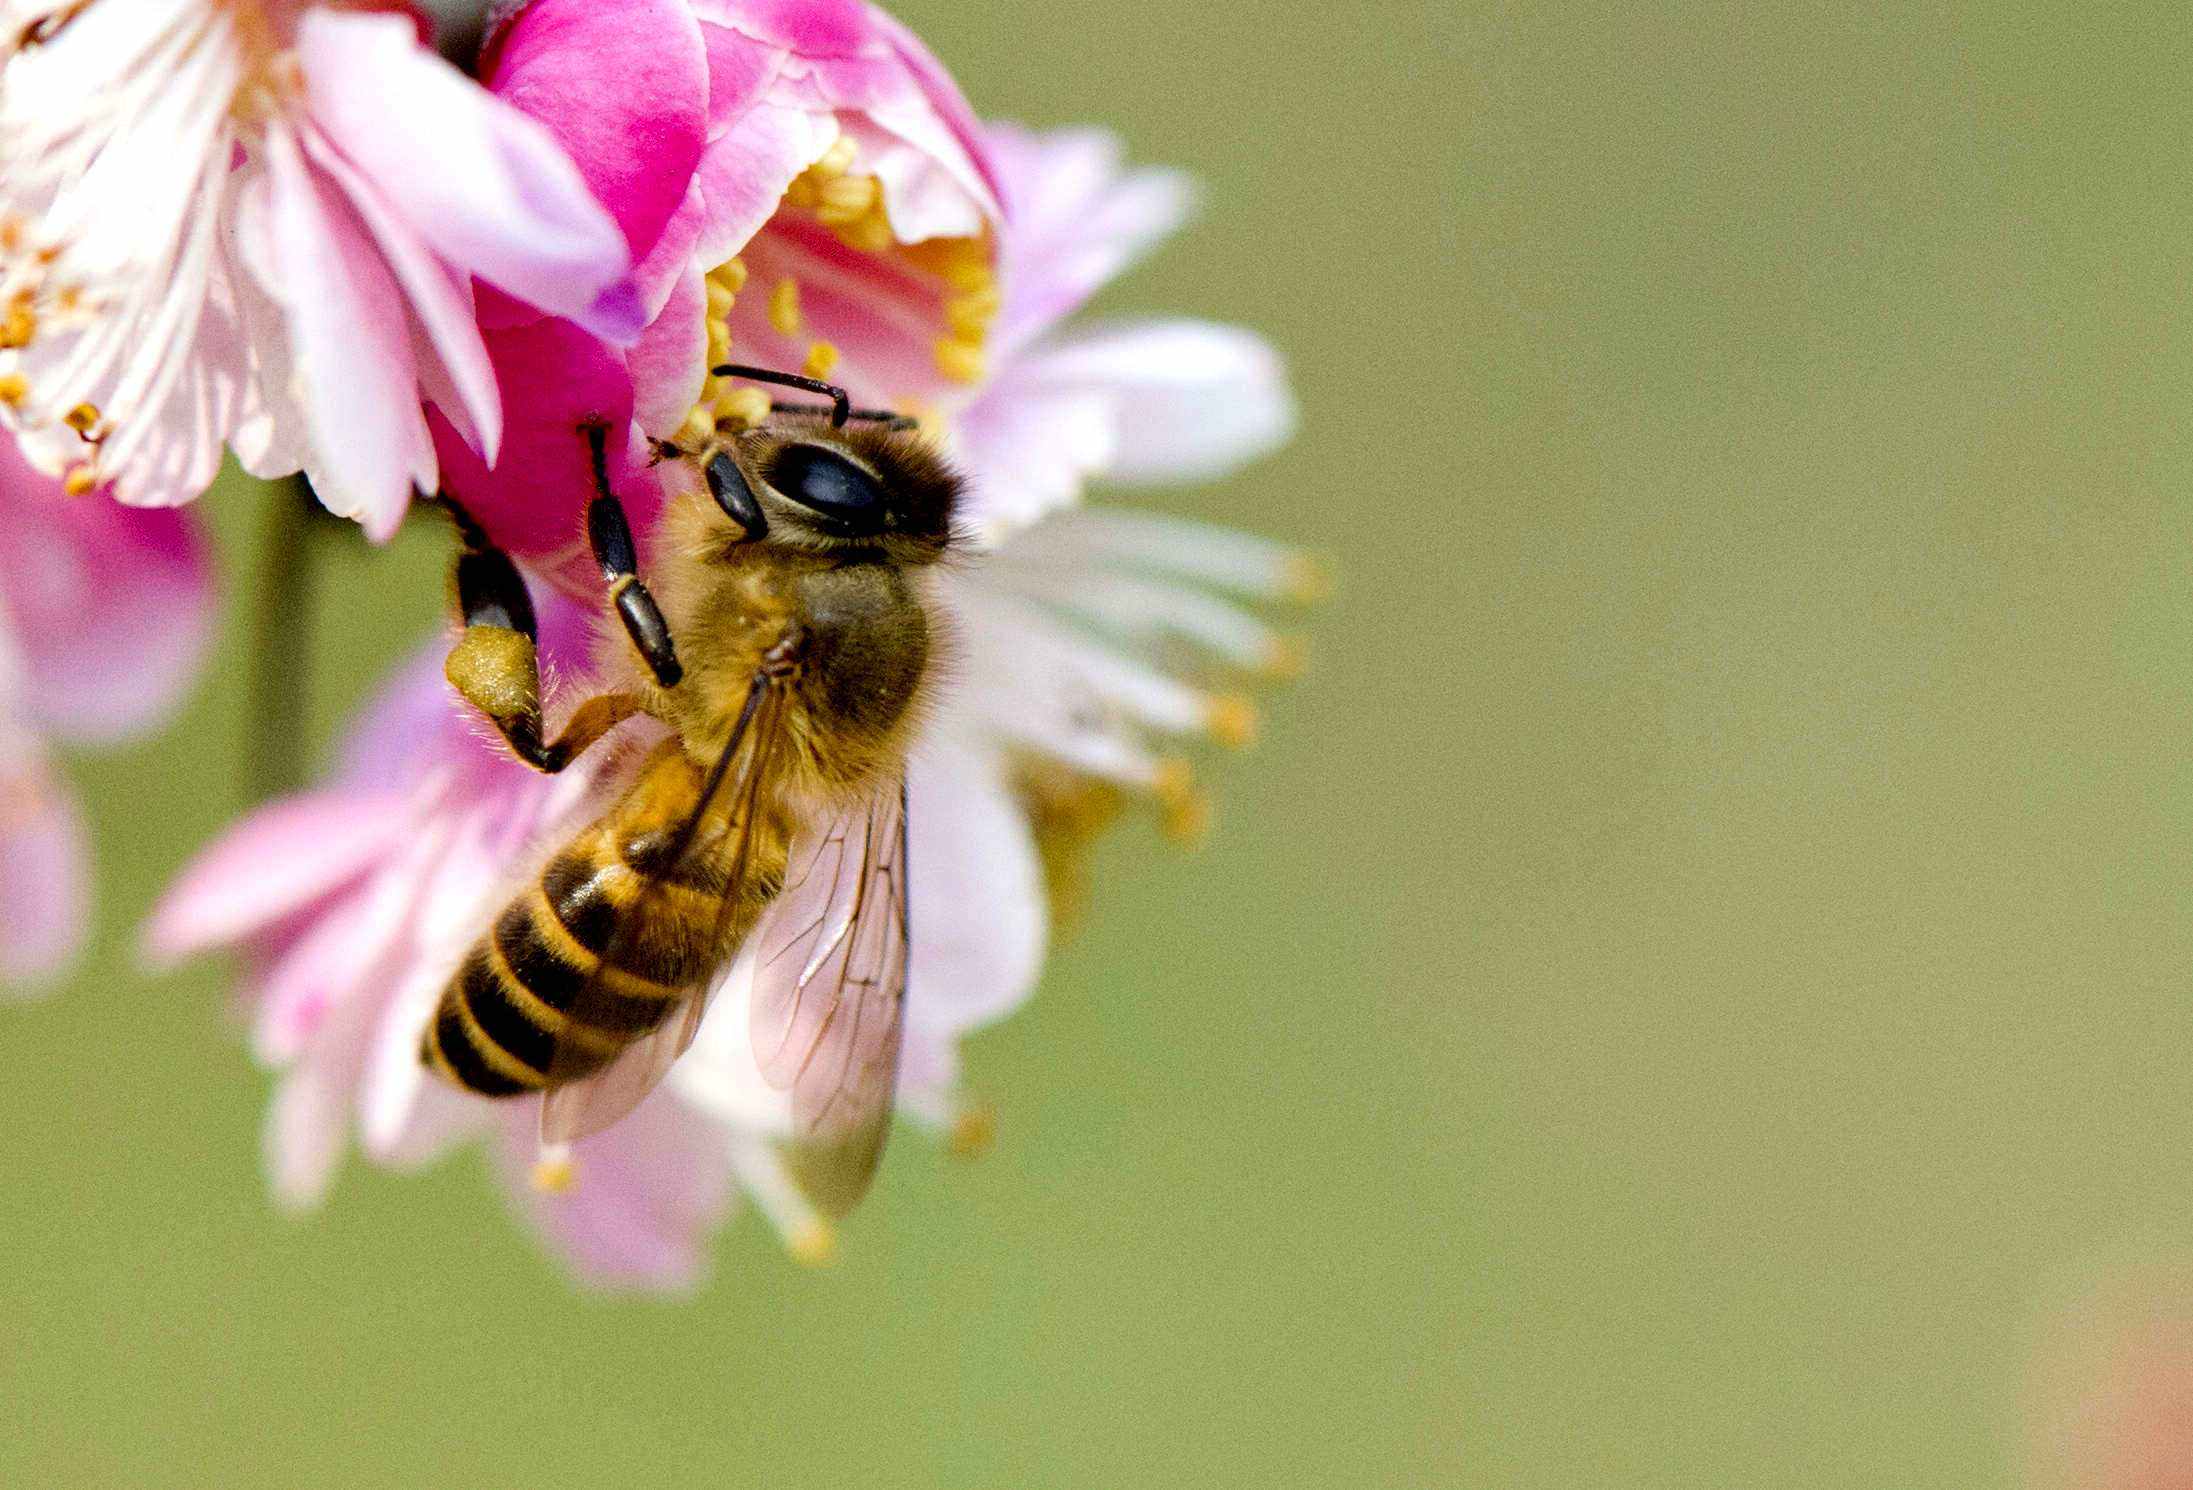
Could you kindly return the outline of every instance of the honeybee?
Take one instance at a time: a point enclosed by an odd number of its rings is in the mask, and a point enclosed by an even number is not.
[[[888,1128],[900,1049],[909,948],[906,750],[947,634],[926,575],[951,549],[960,481],[904,418],[857,409],[831,384],[735,366],[717,371],[828,395],[831,405],[779,404],[767,422],[695,452],[660,446],[663,456],[697,465],[701,479],[666,504],[652,591],[639,575],[630,528],[606,475],[604,428],[587,427],[596,488],[587,528],[615,612],[641,660],[626,686],[588,698],[553,741],[543,737],[532,603],[515,565],[452,503],[462,542],[454,583],[464,629],[445,666],[449,679],[529,765],[556,772],[630,715],[649,714],[669,728],[607,810],[550,856],[536,879],[512,897],[448,983],[422,1041],[422,1059],[458,1087],[495,1099],[540,1092],[543,1145],[562,1144],[605,1128],[635,1107],[692,1041],[712,987],[742,948],[755,940],[749,1031],[760,1072],[790,1096],[796,1166],[819,1204],[841,1213],[866,1190]]]

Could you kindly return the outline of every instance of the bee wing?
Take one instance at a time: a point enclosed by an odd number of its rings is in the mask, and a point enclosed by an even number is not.
[[[903,1035],[903,1006],[909,956],[906,790],[903,775],[895,785],[812,836],[803,834],[793,845],[783,890],[758,927],[749,1026],[757,1065],[771,1085],[790,1089],[794,1140],[790,1160],[812,1200],[839,1215],[860,1198],[872,1177],[889,1125]]]
[[[570,1004],[567,1017],[578,1026],[614,1030],[630,1001],[606,985],[609,970],[628,961],[651,910],[687,866],[701,860],[727,866],[708,946],[722,950],[680,992],[681,1002],[654,1028],[599,1067],[597,1054],[582,1043],[557,1044],[540,1114],[540,1136],[544,1143],[571,1142],[608,1128],[635,1108],[657,1085],[692,1042],[729,952],[723,946],[732,902],[745,884],[761,794],[778,752],[784,708],[782,687],[765,675],[756,675],[740,718],[707,777],[698,799],[670,842],[664,877],[644,879],[639,895],[622,913],[616,931],[592,974]],[[754,742],[734,782],[732,766],[749,734]],[[711,809],[720,798],[730,801],[731,811],[711,823]]]

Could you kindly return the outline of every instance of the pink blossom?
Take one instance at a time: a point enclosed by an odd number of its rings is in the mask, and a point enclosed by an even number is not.
[[[437,427],[446,483],[506,548],[545,561],[578,593],[588,595],[585,565],[570,564],[579,513],[594,494],[578,425],[603,418],[622,430],[611,478],[643,525],[661,498],[648,440],[706,441],[718,419],[750,420],[766,412],[767,395],[710,374],[727,359],[789,370],[815,367],[876,396],[925,401],[980,376],[983,341],[995,310],[994,237],[1001,218],[994,176],[971,112],[940,66],[901,25],[859,0],[614,0],[537,0],[488,41],[482,69],[491,89],[554,133],[629,237],[648,325],[631,347],[611,347],[577,327],[488,301],[481,306],[487,344],[512,417],[500,461],[476,459],[453,429]]]
[[[1057,321],[1180,220],[1188,194],[1177,176],[1121,170],[1113,143],[1091,132],[1039,137],[1001,130],[990,141],[1020,212],[1001,242],[996,381],[938,397],[925,415],[968,464],[975,524],[994,546],[948,579],[962,638],[956,680],[917,745],[910,771],[914,943],[898,1110],[917,1127],[969,1137],[981,1111],[959,1087],[960,1039],[1019,1007],[1034,987],[1061,882],[1081,844],[1123,803],[1145,798],[1184,836],[1201,828],[1202,806],[1177,749],[1198,738],[1243,744],[1254,722],[1245,698],[1204,680],[1283,671],[1292,649],[1252,608],[1301,590],[1301,559],[1270,541],[1155,515],[1077,506],[1083,481],[1123,471],[1137,479],[1208,474],[1263,452],[1285,436],[1293,413],[1275,355],[1246,333],[1189,322],[1164,323],[1173,365],[1085,354],[1160,334],[1141,326],[1059,333]],[[509,1192],[582,1277],[610,1285],[689,1286],[706,1268],[708,1238],[738,1195],[761,1206],[798,1256],[826,1253],[831,1233],[788,1175],[776,1143],[787,1130],[785,1098],[755,1070],[738,968],[726,974],[695,1045],[633,1117],[577,1147],[575,1186],[553,1195],[533,1188],[534,1105],[463,1098],[429,1080],[415,1054],[427,1012],[523,866],[582,821],[621,766],[610,754],[554,779],[528,774],[491,745],[434,676],[426,656],[371,707],[352,759],[323,791],[268,809],[240,826],[188,870],[154,920],[150,941],[162,955],[244,946],[258,1052],[282,1074],[267,1133],[276,1193],[296,1204],[319,1195],[351,1133],[378,1162],[417,1163],[466,1133],[489,1137]],[[583,609],[543,592],[544,656],[566,678],[590,671]],[[1169,428],[1151,405],[1186,391],[1201,396],[1210,418]],[[1165,436],[1154,450],[1134,450],[1131,435],[1146,418]],[[542,321],[509,334],[565,335]]]
[[[87,851],[81,813],[47,742],[109,745],[139,733],[170,712],[196,673],[209,637],[211,611],[206,557],[195,530],[180,513],[125,509],[102,494],[69,498],[55,480],[30,469],[10,450],[0,449],[0,521],[11,536],[0,560],[0,908],[0,992],[39,986],[66,965],[82,942],[91,902]]]
[[[2193,1490],[2193,1278],[2181,1264],[2127,1270],[2109,1279],[2060,1315],[2036,1360],[2031,1425],[2031,1483],[2038,1490]]]
[[[505,295],[568,317],[609,341],[629,340],[643,323],[624,238],[546,129],[473,84],[422,44],[420,23],[406,12],[290,0],[4,0],[0,68],[0,409],[33,460],[80,491],[107,480],[132,505],[171,505],[193,499],[214,476],[225,440],[257,475],[306,471],[325,504],[384,538],[402,517],[414,486],[433,490],[440,472],[420,403],[431,402],[480,456],[493,461],[504,445],[504,410],[477,318]]]

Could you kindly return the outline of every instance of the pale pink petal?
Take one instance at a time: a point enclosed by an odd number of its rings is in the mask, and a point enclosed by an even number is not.
[[[628,246],[617,224],[589,192],[587,184],[555,138],[539,122],[480,88],[418,43],[414,25],[403,16],[315,9],[298,24],[298,54],[308,82],[314,116],[358,169],[439,256],[532,305],[573,320],[613,342],[629,340],[641,326],[638,301],[627,276]]]
[[[1114,459],[1121,436],[1111,393],[1101,388],[1046,382],[1037,370],[1015,366],[1014,375],[987,388],[952,424],[952,450],[968,477],[963,517],[979,541],[988,547],[1082,497],[1086,481],[1104,472]]]
[[[45,761],[33,755],[19,759],[0,783],[0,996],[21,996],[41,989],[75,957],[85,938],[91,892],[85,832],[76,802]]]
[[[282,305],[292,334],[303,408],[312,429],[313,460],[308,470],[322,503],[339,515],[357,518],[376,542],[390,537],[407,509],[413,488],[435,488],[435,454],[419,415],[419,395],[403,298],[367,231],[346,204],[322,186],[306,164],[295,140],[277,129],[267,136],[264,216],[273,272],[260,286]]]
[[[1241,328],[1184,319],[1108,324],[1049,343],[1020,365],[1020,375],[1043,387],[1103,390],[1113,398],[1118,432],[1117,452],[1104,474],[1108,480],[1132,483],[1195,481],[1218,477],[1276,448],[1291,435],[1297,414],[1280,358],[1265,340]]]
[[[259,810],[198,856],[170,888],[149,919],[143,938],[147,957],[158,964],[240,941],[314,905],[357,877],[412,828],[404,811],[405,797],[395,792],[324,792],[295,798]]]
[[[362,176],[329,142],[310,132],[301,140],[310,163],[334,184],[367,228],[404,296],[413,343],[412,365],[420,370],[422,388],[427,384],[426,367],[435,367],[432,381],[444,406],[463,417],[469,441],[492,461],[502,434],[502,414],[491,367],[476,321],[471,281],[436,257],[411,226],[395,214],[376,183]]]
[[[176,510],[126,508],[101,495],[67,498],[55,483],[20,465],[11,451],[0,451],[0,516],[18,539],[0,559],[0,598],[27,672],[25,706],[45,729],[83,743],[109,743],[148,727],[171,710],[194,681],[210,636],[212,601],[208,556],[194,519]]]
[[[346,1147],[351,1096],[356,1084],[364,1026],[373,1008],[369,1000],[351,1000],[336,1006],[310,1050],[282,1077],[262,1131],[263,1154],[275,1200],[285,1209],[298,1212],[321,1200]]]
[[[897,103],[868,111],[878,124],[932,154],[961,184],[992,219],[1003,219],[999,179],[977,118],[948,72],[912,31],[880,8],[868,6],[869,19],[888,43],[898,63],[906,68],[917,86],[919,103]]]
[[[1001,238],[1000,275],[1005,287],[1005,305],[993,335],[993,355],[1010,353],[1080,308],[1097,289],[1124,271],[1180,226],[1193,206],[1194,184],[1181,172],[1156,168],[1123,171],[1120,141],[1106,130],[1080,129],[1034,134],[1010,125],[990,125],[986,132],[1012,214],[1011,230]]]
[[[562,1194],[544,1194],[529,1182],[536,1154],[532,1108],[506,1121],[499,1166],[510,1194],[583,1281],[606,1288],[692,1289],[708,1272],[708,1239],[723,1217],[730,1195],[726,1134],[718,1125],[660,1092],[608,1131],[578,1142],[573,1152],[574,1183]]]
[[[1041,966],[1047,933],[1047,906],[1040,862],[1025,816],[1005,786],[1004,765],[992,754],[933,731],[909,764],[909,875],[913,936],[906,1008],[908,1026],[931,1035],[958,1035],[1007,1015],[1028,998]]]

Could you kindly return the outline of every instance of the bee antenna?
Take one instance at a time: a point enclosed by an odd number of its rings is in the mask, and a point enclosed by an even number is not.
[[[713,375],[719,377],[734,377],[792,388],[828,397],[832,404],[831,424],[833,428],[842,427],[852,415],[850,398],[843,388],[817,379],[795,374],[743,365],[727,364],[712,368]]]

